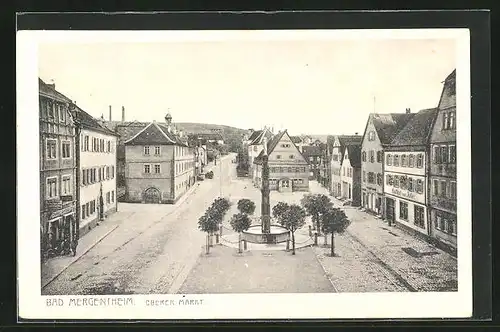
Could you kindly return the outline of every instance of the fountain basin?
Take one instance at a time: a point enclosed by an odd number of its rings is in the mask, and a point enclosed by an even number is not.
[[[242,237],[241,239],[251,243],[266,244],[275,244],[285,242],[290,240],[290,232],[286,228],[279,225],[270,225],[270,234],[262,233],[261,225],[251,226],[248,230],[242,232]]]

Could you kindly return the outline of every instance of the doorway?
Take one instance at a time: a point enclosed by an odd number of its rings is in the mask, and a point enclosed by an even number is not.
[[[279,192],[291,192],[292,190],[292,184],[290,180],[286,178],[287,179],[281,179],[279,182]]]
[[[159,204],[161,199],[160,192],[158,189],[154,188],[148,188],[144,193],[144,203],[149,204]]]
[[[390,198],[386,198],[386,205],[387,219],[389,223],[390,224],[394,222],[395,220],[395,202],[394,200]]]

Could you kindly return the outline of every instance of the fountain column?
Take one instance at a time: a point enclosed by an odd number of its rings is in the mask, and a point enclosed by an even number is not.
[[[268,157],[267,148],[267,141],[264,137],[264,150],[262,162],[262,177],[261,200],[261,207],[262,229],[262,234],[270,234],[270,204],[269,173]]]

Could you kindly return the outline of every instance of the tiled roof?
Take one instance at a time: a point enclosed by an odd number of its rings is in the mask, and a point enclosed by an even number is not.
[[[342,146],[351,145],[356,145],[361,144],[362,140],[362,136],[360,135],[339,135],[338,137],[339,141]]]
[[[303,148],[303,152],[304,156],[308,157],[313,156],[321,156],[322,154],[322,150],[320,146],[304,146]]]
[[[346,148],[348,152],[350,162],[352,167],[359,168],[361,167],[361,145],[347,145]]]
[[[302,142],[302,138],[299,136],[290,136],[291,139],[293,143],[297,144]]]
[[[382,145],[386,145],[391,143],[392,139],[396,136],[411,119],[416,114],[412,113],[391,113],[387,114],[373,113],[369,115],[372,119],[372,122],[377,132],[377,134]]]
[[[198,133],[193,135],[197,135],[195,136],[199,137],[202,139],[211,140],[223,140],[222,134],[214,132],[209,132],[211,133]]]
[[[71,103],[72,101],[67,97],[53,88],[51,85],[47,84],[41,79],[39,77],[39,94],[43,95],[50,98],[57,100],[61,102],[66,102]]]
[[[272,134],[269,130],[265,129],[264,130],[260,130],[253,133],[251,137],[254,136],[255,133],[259,133],[252,139],[249,139],[250,141],[249,145],[259,145],[263,143],[263,140],[265,136],[269,142],[271,140],[273,135]]]
[[[146,145],[150,144],[167,145],[186,145],[176,136],[168,132],[167,128],[163,125],[152,122],[134,135],[134,136],[124,142],[127,145]]]
[[[284,130],[279,132],[270,139],[267,144],[267,151],[268,155],[272,153],[274,149],[287,131],[288,130]],[[256,164],[261,164],[262,162],[262,158],[264,154],[264,150],[262,150],[259,154],[254,160],[255,165]],[[292,142],[297,150],[302,156],[304,158],[305,162],[309,163],[308,160],[296,145]]]
[[[445,80],[438,106],[440,109],[444,109],[456,106],[456,70],[453,71]]]
[[[262,130],[256,130],[258,131],[253,131],[249,138],[249,141],[252,141],[256,139],[262,132]]]
[[[406,146],[413,146],[426,145],[428,141],[431,130],[438,111],[437,108],[431,108],[422,110],[415,114],[411,119],[404,127],[394,138],[388,148]]]
[[[81,124],[81,127],[87,129],[103,133],[108,135],[119,136],[117,133],[100,124],[97,119],[96,119],[80,108],[76,104],[72,111],[72,115],[75,120]]]

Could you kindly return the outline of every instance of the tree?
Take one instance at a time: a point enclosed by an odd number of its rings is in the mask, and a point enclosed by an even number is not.
[[[321,223],[321,216],[329,209],[333,207],[333,203],[331,201],[329,197],[323,194],[309,194],[304,196],[301,200],[301,204],[305,209],[308,215],[310,215],[312,220],[313,224],[318,231],[319,232],[321,228],[320,221]]]
[[[283,223],[283,226],[287,228],[291,232],[292,238],[292,255],[295,255],[295,238],[294,234],[296,230],[304,226],[306,217],[306,213],[305,209],[300,206],[301,205],[293,204],[288,206],[288,209],[283,214],[281,219]]]
[[[347,228],[350,224],[350,220],[346,216],[344,211],[338,208],[329,208],[322,216],[322,226],[324,234],[331,234],[331,256],[333,257],[335,256],[334,247],[334,233],[342,234]]]
[[[230,223],[233,229],[234,230],[239,233],[239,250],[240,254],[242,252],[241,245],[241,233],[244,231],[248,230],[248,229],[251,225],[251,221],[248,215],[245,213],[239,212],[241,213],[234,214],[232,218],[231,219]]]
[[[287,203],[283,202],[278,202],[272,209],[272,213],[273,217],[277,220],[280,225],[283,225],[284,223],[284,219],[285,215],[289,208],[289,206]]]
[[[249,199],[247,199],[243,198],[245,199],[240,199],[237,204],[237,207],[240,212],[245,214],[248,215],[252,215],[254,212],[256,208],[256,206],[254,202]]]
[[[217,231],[218,231],[219,227],[218,217],[213,209],[209,208],[210,209],[207,209],[206,213],[199,218],[198,224],[198,228],[203,231],[207,233],[206,251],[207,255],[209,253],[210,239],[210,235]]]

